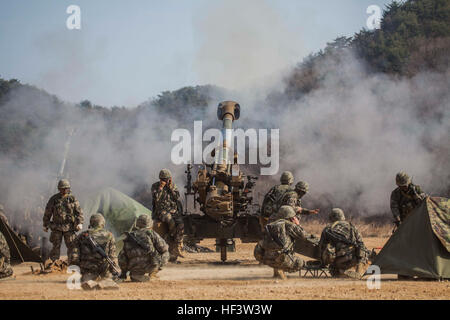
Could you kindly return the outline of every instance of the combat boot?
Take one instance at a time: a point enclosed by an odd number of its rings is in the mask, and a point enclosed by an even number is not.
[[[4,272],[0,272],[0,279],[11,277],[13,275],[13,271],[12,268],[8,267]]]
[[[157,274],[159,271],[159,269],[154,269],[149,272],[149,277],[151,280],[154,279],[159,279],[159,276]]]
[[[139,274],[140,275],[133,274],[135,275],[130,275],[130,278],[132,282],[146,282],[150,281],[150,277],[146,275],[142,274],[143,275]]]
[[[96,281],[92,280],[90,280],[82,282],[81,286],[83,290],[92,290],[99,289],[98,283]]]
[[[108,278],[104,278],[98,282],[98,287],[99,289],[108,290],[115,290],[119,289],[119,287],[117,283],[112,280],[114,279]]]
[[[176,253],[178,257],[184,258],[184,257],[181,252],[182,252],[183,248],[183,244],[181,241],[179,244],[178,242],[175,248],[175,253]]]
[[[356,267],[356,272],[362,277],[365,273],[368,268],[369,264],[367,263],[361,263],[363,262],[359,263]]]
[[[354,279],[359,280],[361,279],[361,275],[357,272],[352,270],[346,270],[343,272],[343,276],[344,275],[350,278]]]
[[[281,279],[282,280],[286,280],[287,278],[283,270],[276,268],[274,268],[273,278]]]

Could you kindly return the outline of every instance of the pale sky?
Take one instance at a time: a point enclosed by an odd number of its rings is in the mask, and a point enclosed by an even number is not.
[[[341,35],[350,36],[364,27],[369,16],[366,10],[371,5],[378,5],[383,9],[391,0],[325,0],[319,1],[289,0],[131,0],[0,0],[0,77],[7,79],[16,78],[23,82],[42,88],[66,101],[73,102],[89,99],[94,103],[106,106],[134,106],[166,90],[175,90],[184,86],[212,84],[232,89],[239,89],[259,83],[280,74],[302,60],[307,55],[324,47],[326,43]],[[81,9],[81,30],[69,30],[66,26],[67,15],[66,10],[69,5],[78,5]]]

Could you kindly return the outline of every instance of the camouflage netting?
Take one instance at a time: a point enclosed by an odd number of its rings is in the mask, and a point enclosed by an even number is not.
[[[397,274],[415,277],[441,279],[450,279],[450,224],[449,199],[441,197],[427,197],[418,207],[413,210],[387,242],[375,259],[373,264],[379,266],[382,273]]]
[[[431,225],[434,233],[449,253],[450,251],[450,199],[437,197],[432,197],[427,199],[427,207],[429,215]]]
[[[85,219],[89,221],[90,216],[98,212],[104,215],[106,222],[106,228],[112,232],[115,236],[119,236],[126,231],[130,231],[139,215],[144,214],[151,216],[151,211],[138,202],[117,190],[110,188],[104,189],[94,196],[86,201],[83,210],[85,215]]]

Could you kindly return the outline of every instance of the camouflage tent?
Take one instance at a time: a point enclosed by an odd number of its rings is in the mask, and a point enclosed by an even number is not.
[[[0,220],[0,231],[4,236],[7,242],[8,246],[10,250],[11,260],[13,262],[37,262],[39,263],[43,262],[41,257],[31,249],[28,245],[21,241],[17,234],[12,230],[10,226],[1,219]]]
[[[117,190],[110,188],[105,188],[97,194],[86,201],[83,210],[88,220],[92,214],[99,212],[105,217],[106,223],[106,228],[112,232],[115,236],[119,236],[124,232],[130,230],[133,226],[137,217],[142,214],[147,214],[151,217],[151,211],[138,202]]]
[[[379,266],[382,273],[391,273],[409,276],[417,276],[425,278],[444,279],[450,279],[450,200],[442,197],[428,197],[423,203],[410,214],[391,237],[377,256],[373,264]]]

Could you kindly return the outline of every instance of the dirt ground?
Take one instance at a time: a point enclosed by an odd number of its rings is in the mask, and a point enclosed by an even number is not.
[[[180,259],[181,264],[169,264],[159,274],[159,279],[146,283],[134,283],[127,281],[120,284],[120,289],[111,291],[95,291],[69,290],[65,284],[70,274],[64,273],[54,273],[46,275],[32,275],[30,266],[38,270],[38,263],[25,263],[14,266],[15,279],[0,280],[0,299],[130,299],[199,299],[203,300],[226,299],[284,299],[386,299],[390,300],[401,299],[450,299],[450,282],[420,281],[398,281],[396,275],[383,275],[380,289],[369,290],[365,280],[337,279],[304,277],[300,278],[297,272],[288,274],[288,279],[284,281],[272,279],[272,269],[266,266],[261,266],[253,257],[254,243],[242,243],[236,240],[236,252],[229,252],[227,264],[220,263],[220,253],[184,253],[185,257]],[[366,245],[370,248],[382,247],[388,238],[365,238]],[[214,239],[205,239],[201,245],[214,249]]]

